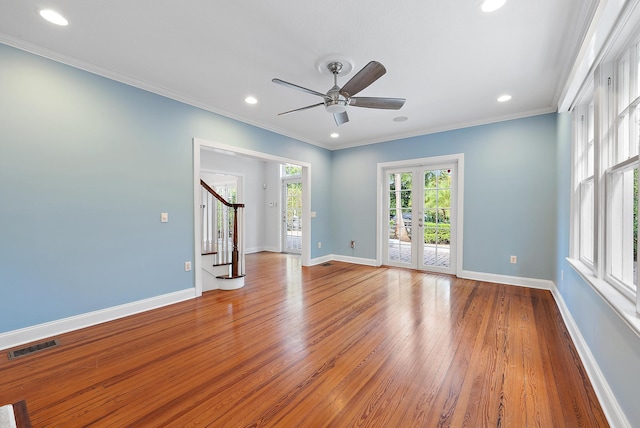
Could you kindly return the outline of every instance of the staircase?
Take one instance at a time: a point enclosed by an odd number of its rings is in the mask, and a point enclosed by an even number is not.
[[[231,203],[226,200],[201,179],[201,250],[203,291],[217,289],[230,290],[239,288],[243,286],[245,273],[244,266],[244,251],[242,247],[242,228],[239,210],[244,208],[244,204]]]

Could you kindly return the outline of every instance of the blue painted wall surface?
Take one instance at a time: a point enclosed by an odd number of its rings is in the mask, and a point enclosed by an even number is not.
[[[640,408],[637,404],[638,390],[640,383],[640,339],[620,318],[611,308],[573,269],[566,260],[569,255],[571,175],[571,119],[569,114],[560,114],[558,122],[558,157],[557,222],[558,231],[556,240],[557,254],[555,283],[572,316],[631,426],[640,428]],[[560,273],[564,271],[564,280]]]
[[[640,382],[640,341],[565,261],[569,247],[570,131],[568,115],[550,114],[331,152],[97,76],[0,44],[0,333],[193,287],[193,273],[183,271],[183,261],[193,260],[192,137],[196,137],[311,163],[311,204],[318,217],[312,220],[312,258],[333,254],[375,259],[376,163],[457,153],[465,153],[464,270],[554,280],[568,307],[632,426],[640,426],[640,410],[636,404],[637,386]],[[169,224],[159,223],[160,212],[169,212]],[[507,263],[510,253],[520,257],[517,266]],[[354,251],[348,245],[353,238],[358,244]]]
[[[197,137],[312,163],[312,209],[319,213],[314,222],[313,239],[329,242],[328,181],[331,155],[329,151],[260,129],[0,44],[0,333],[18,329],[193,287],[193,272],[184,272],[184,261],[193,260],[192,138]],[[327,253],[328,248],[313,248],[312,258]],[[160,223],[160,212],[169,212],[169,223]]]
[[[372,259],[376,258],[376,185],[377,163],[464,153],[464,240],[463,269],[471,271],[550,280],[554,278],[556,158],[556,114],[548,114],[527,118],[415,137],[367,146],[341,150],[334,153],[333,170],[334,184],[332,206],[334,253]],[[518,264],[509,264],[509,255],[518,255]],[[353,251],[349,245],[352,238],[359,243]]]

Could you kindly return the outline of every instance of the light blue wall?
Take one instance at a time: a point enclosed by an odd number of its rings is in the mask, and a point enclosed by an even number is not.
[[[332,171],[334,179],[332,206],[334,253],[371,259],[375,259],[376,213],[376,185],[377,163],[460,153],[464,153],[464,239],[463,270],[549,280],[555,277],[554,271],[556,160],[556,114],[548,114],[521,119],[398,140],[379,144],[334,151]],[[518,256],[518,264],[509,264],[509,255]],[[359,243],[353,251],[349,245],[352,238]]]
[[[197,137],[312,163],[312,209],[319,213],[314,222],[313,239],[329,242],[329,183],[331,155],[329,151],[260,129],[0,44],[0,333],[106,308],[193,287],[193,272],[184,272],[184,261],[193,260],[192,138]],[[312,258],[326,254],[329,249],[312,248]],[[169,212],[169,223],[160,223],[160,212]]]
[[[192,137],[197,137],[310,163],[312,167],[311,205],[317,215],[312,224],[312,259],[330,253],[375,259],[376,163],[457,153],[465,153],[464,270],[554,280],[623,410],[633,426],[640,426],[640,410],[636,404],[637,386],[640,382],[640,341],[581,278],[565,262],[569,246],[570,134],[568,115],[551,114],[331,152],[118,83],[0,44],[0,333],[193,287],[193,273],[183,271],[183,261],[193,260]],[[160,224],[159,214],[169,212],[170,223]],[[509,254],[519,255],[517,266],[508,263]],[[348,246],[351,238],[359,243],[354,251]]]
[[[557,203],[557,226],[558,230],[556,239],[557,255],[556,263],[558,267],[555,278],[559,291],[604,376],[632,427],[640,427],[640,408],[637,400],[640,381],[640,339],[620,318],[611,308],[572,268],[565,259],[569,254],[571,174],[571,122],[569,114],[560,114],[558,122],[558,162],[557,166],[558,186],[556,195]],[[564,280],[560,273],[564,271]]]

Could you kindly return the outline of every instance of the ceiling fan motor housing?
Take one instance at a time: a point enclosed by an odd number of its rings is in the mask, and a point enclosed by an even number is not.
[[[349,99],[340,93],[340,88],[336,85],[327,93],[327,97],[325,99],[325,107],[328,112],[332,113],[341,113],[345,112],[349,103]]]
[[[325,105],[326,111],[330,112],[331,113],[341,113],[346,111],[348,103],[348,100],[347,100],[343,98],[339,99],[335,99],[337,100],[329,99],[325,101]]]

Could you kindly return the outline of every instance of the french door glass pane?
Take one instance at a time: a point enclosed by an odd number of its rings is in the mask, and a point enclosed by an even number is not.
[[[389,199],[387,206],[387,213],[389,220],[388,253],[388,260],[393,262],[404,263],[411,263],[413,259],[412,254],[411,236],[412,230],[412,183],[413,175],[409,172],[387,173],[387,182]]]
[[[294,181],[292,182],[286,182],[285,189],[285,252],[301,253],[302,233],[302,185],[301,181]]]
[[[450,255],[450,225],[451,203],[451,169],[436,169],[424,171],[424,199],[423,258],[422,263],[426,266],[438,266],[449,267],[451,262]]]

